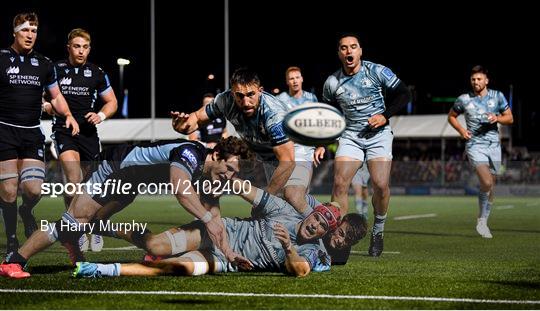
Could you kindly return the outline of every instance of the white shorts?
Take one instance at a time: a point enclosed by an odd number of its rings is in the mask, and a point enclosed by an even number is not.
[[[389,125],[384,128],[384,129],[369,135],[360,136],[358,132],[348,130],[344,132],[339,140],[339,145],[336,153],[336,157],[341,157],[343,156],[353,158],[363,162],[378,158],[385,158],[391,160],[392,158],[392,150],[393,134]]]
[[[479,165],[487,165],[493,175],[497,175],[500,170],[502,157],[501,152],[501,147],[499,143],[490,145],[478,144],[474,144],[470,146],[466,146],[466,152],[469,160],[472,166],[475,167]]]

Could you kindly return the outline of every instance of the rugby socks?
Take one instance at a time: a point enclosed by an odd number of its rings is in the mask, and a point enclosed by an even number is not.
[[[384,230],[384,226],[386,218],[387,218],[387,214],[383,215],[375,215],[375,218],[373,228],[373,235],[376,235],[383,232]]]
[[[32,216],[32,211],[33,209],[41,199],[41,196],[36,196],[38,197],[31,198],[25,194],[22,194],[22,203],[19,207],[19,213],[21,217],[25,217]]]
[[[113,264],[97,264],[97,273],[101,275],[102,276],[107,276],[111,277],[120,276],[120,272],[121,264],[119,263],[115,263]]]
[[[6,236],[8,239],[16,239],[17,219],[17,201],[11,202],[6,202],[0,198],[0,205],[2,212],[5,228]]]
[[[484,192],[480,191],[478,197],[479,206],[480,212],[480,217],[478,218],[483,218],[487,219],[489,216],[491,208],[491,204],[489,201],[489,192]]]
[[[368,205],[366,201],[360,198],[361,199],[355,199],[355,205],[358,213],[363,216],[367,219],[367,209]]]
[[[27,259],[18,253],[18,251],[14,251],[6,255],[6,259],[5,260],[6,263],[16,263],[20,264],[23,268],[25,267],[27,263]]]

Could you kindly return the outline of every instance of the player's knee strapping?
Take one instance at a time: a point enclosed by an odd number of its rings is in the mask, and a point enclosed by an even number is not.
[[[181,253],[186,251],[187,245],[187,240],[186,236],[185,231],[182,230],[173,234],[168,231],[164,232],[169,240],[171,247],[171,255],[173,255]]]
[[[56,231],[56,239],[62,243],[67,242],[79,241],[78,240],[84,232],[83,227],[74,217],[66,212],[62,215],[62,219],[61,219],[54,223],[55,228],[52,233],[53,235]]]
[[[21,172],[20,181],[21,183],[33,180],[39,180],[43,181],[45,178],[45,169],[41,167],[28,167],[24,168]]]
[[[8,173],[4,174],[0,174],[0,182],[6,180],[14,178],[17,178],[18,177],[18,173]]]
[[[209,272],[209,267],[208,263],[204,257],[197,253],[196,253],[191,252],[181,256],[187,258],[189,258],[193,263],[193,272],[190,274],[193,276],[203,275]]]

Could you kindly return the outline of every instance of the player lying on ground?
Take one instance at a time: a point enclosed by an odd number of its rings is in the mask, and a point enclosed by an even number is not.
[[[102,153],[98,167],[84,180],[87,185],[97,185],[102,188],[106,187],[108,180],[119,180],[134,185],[127,194],[122,194],[107,192],[103,189],[99,192],[76,195],[67,212],[56,223],[51,223],[46,231],[36,231],[19,250],[9,254],[0,266],[0,275],[14,278],[29,277],[30,274],[22,270],[30,257],[48,247],[58,240],[69,250],[73,264],[84,259],[78,245],[78,240],[87,227],[82,224],[88,223],[105,206],[111,209],[119,210],[133,202],[138,193],[132,190],[139,190],[139,184],[171,181],[172,185],[179,185],[175,192],[178,202],[192,214],[203,222],[205,229],[213,243],[224,252],[232,263],[237,255],[230,250],[218,210],[211,212],[204,208],[192,183],[200,178],[206,178],[212,181],[230,180],[239,170],[239,159],[252,159],[252,153],[243,141],[234,137],[230,137],[217,144],[213,150],[205,149],[200,143],[181,139],[133,146],[121,145]]]
[[[331,203],[324,204],[311,200],[312,206],[306,206],[304,213],[299,213],[288,202],[253,187],[241,196],[254,206],[257,219],[240,219],[222,218],[233,251],[250,260],[250,264],[238,267],[229,262],[222,253],[212,245],[201,222],[197,221],[156,235],[148,234],[142,240],[134,241],[131,237],[132,233],[118,235],[133,243],[142,242],[138,245],[154,255],[162,256],[179,255],[155,262],[124,264],[111,264],[79,263],[74,273],[75,276],[84,277],[143,275],[149,276],[158,275],[199,275],[208,273],[231,272],[242,270],[285,272],[297,276],[306,276],[311,270],[320,271],[329,270],[330,260],[324,246],[319,239],[330,231],[337,231],[340,216],[339,209]],[[362,238],[367,231],[365,222],[348,221],[335,236],[329,244],[335,247],[350,246]]]

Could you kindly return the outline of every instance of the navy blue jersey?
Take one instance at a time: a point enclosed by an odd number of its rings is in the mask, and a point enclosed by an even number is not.
[[[174,140],[168,140],[158,141],[151,143],[135,145],[120,145],[104,151],[100,156],[100,163],[98,163],[101,168],[96,170],[93,174],[100,171],[104,171],[108,175],[121,171],[129,171],[131,176],[142,180],[146,179],[154,181],[165,182],[169,181],[168,166],[175,166],[185,171],[190,176],[191,180],[198,180],[202,175],[207,153],[207,149],[201,144],[197,142],[183,139],[176,139]]]
[[[57,85],[57,80],[54,66],[51,60],[44,56],[32,50],[29,54],[21,55],[11,48],[0,50],[0,122],[12,125],[26,127],[39,127],[40,121],[42,102],[42,95],[45,88],[51,88]]]
[[[56,72],[57,72],[60,89],[67,102],[73,116],[79,124],[86,123],[85,115],[90,112],[96,112],[94,107],[97,97],[103,95],[112,90],[108,76],[101,68],[91,63],[87,63],[81,66],[72,66],[68,60],[63,60],[55,63]],[[60,126],[65,124],[65,117],[61,116],[55,116],[54,120],[54,124]]]

